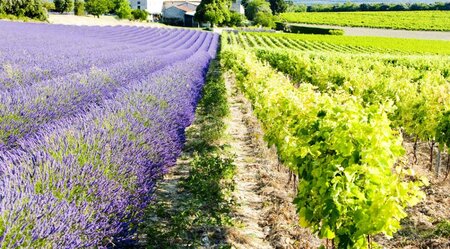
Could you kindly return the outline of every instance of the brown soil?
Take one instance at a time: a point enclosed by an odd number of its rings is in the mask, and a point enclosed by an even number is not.
[[[232,146],[237,156],[238,174],[236,181],[238,185],[236,192],[237,199],[241,201],[241,206],[236,211],[236,217],[242,221],[242,227],[230,232],[228,236],[229,242],[237,248],[267,248],[267,243],[274,248],[316,248],[326,242],[319,239],[308,230],[298,226],[298,220],[294,205],[292,204],[295,193],[294,181],[290,179],[289,174],[283,166],[278,164],[276,152],[273,148],[267,150],[267,144],[262,140],[263,132],[258,122],[252,113],[251,106],[247,100],[237,92],[233,78],[228,78],[227,85],[230,92],[230,100],[232,121],[228,124],[233,141]],[[411,248],[450,249],[450,236],[436,234],[437,226],[440,222],[450,221],[450,178],[444,179],[447,172],[446,165],[448,155],[442,152],[441,159],[442,164],[439,176],[435,174],[435,163],[433,163],[433,171],[429,171],[430,163],[430,148],[428,143],[418,143],[417,156],[417,162],[414,162],[413,149],[414,142],[410,138],[406,138],[404,144],[407,152],[403,160],[407,160],[407,166],[415,171],[417,177],[425,176],[430,182],[429,186],[424,186],[423,189],[427,196],[425,200],[414,207],[407,210],[409,216],[402,221],[403,228],[390,240],[382,236],[377,236],[376,241],[384,248]],[[435,148],[434,160],[436,161],[436,150]]]
[[[436,149],[434,155],[433,170],[429,171],[430,165],[430,147],[429,143],[418,143],[417,156],[417,162],[415,162],[413,154],[413,147],[414,143],[411,138],[406,138],[404,144],[407,151],[406,159],[408,163],[407,167],[412,168],[416,172],[417,176],[426,176],[430,182],[429,186],[424,186],[423,189],[427,196],[421,203],[407,210],[409,216],[402,221],[402,228],[393,238],[389,240],[380,237],[379,242],[386,248],[421,248],[450,249],[450,236],[436,234],[437,225],[441,222],[446,221],[450,222],[450,176],[445,180],[446,170],[446,164],[448,155],[441,154],[441,171],[438,177],[435,173]]]
[[[236,248],[313,248],[320,246],[321,241],[307,230],[298,226],[298,220],[293,202],[295,195],[295,189],[293,181],[289,181],[289,174],[283,167],[278,164],[276,153],[273,149],[267,149],[267,145],[262,139],[263,133],[258,122],[252,113],[250,104],[237,90],[233,78],[228,77],[227,82],[231,113],[231,118],[228,124],[228,133],[231,137],[231,146],[236,156],[235,162],[238,168],[235,180],[237,185],[234,194],[238,202],[234,215],[238,223],[228,234],[229,243]]]

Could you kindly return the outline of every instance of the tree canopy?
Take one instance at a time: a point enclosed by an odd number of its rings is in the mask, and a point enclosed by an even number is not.
[[[247,5],[245,9],[245,13],[246,17],[250,20],[254,20],[256,16],[257,13],[260,12],[272,13],[269,2],[267,2],[264,0],[251,0],[247,2]]]
[[[202,0],[199,6],[197,7],[196,12],[194,17],[196,21],[201,22],[209,22],[213,26],[216,24],[220,24],[226,22],[230,20],[230,2],[227,0]]]
[[[85,9],[88,13],[98,17],[101,15],[108,13],[110,9],[111,3],[109,0],[86,0],[85,3]]]
[[[124,19],[130,19],[132,16],[132,10],[130,4],[131,3],[127,0],[117,0],[115,6],[115,12],[119,18]]]
[[[48,16],[47,10],[44,8],[42,0],[0,0],[0,13],[8,14],[21,17],[27,17],[40,20],[46,20]]]
[[[273,14],[275,15],[277,14],[286,12],[286,11],[288,8],[289,4],[284,0],[269,0],[270,6],[271,9]]]
[[[73,0],[54,0],[55,10],[60,13],[69,12],[73,10],[74,4]]]
[[[74,5],[74,11],[75,15],[81,16],[85,15],[85,4],[83,0],[75,0]]]
[[[258,24],[262,26],[271,28],[275,27],[275,22],[274,17],[271,13],[265,12],[258,12],[255,17],[254,20],[255,24]]]

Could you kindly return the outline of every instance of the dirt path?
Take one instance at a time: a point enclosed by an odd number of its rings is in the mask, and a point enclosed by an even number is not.
[[[417,178],[424,176],[430,181],[430,185],[422,188],[426,194],[426,198],[421,202],[415,206],[407,209],[408,216],[401,221],[402,227],[394,236],[392,239],[388,240],[379,236],[378,241],[381,245],[387,248],[419,248],[450,249],[450,194],[448,190],[450,189],[450,179],[445,179],[446,169],[447,155],[443,153],[442,156],[443,169],[438,177],[434,172],[434,167],[432,171],[429,170],[430,162],[430,145],[426,142],[419,142],[417,146],[417,161],[415,162],[413,154],[413,147],[414,145],[413,138],[405,137],[403,144],[407,152],[405,159],[408,168],[412,169],[417,173]],[[435,156],[433,166],[435,167],[436,158]]]
[[[295,208],[292,203],[295,193],[293,182],[289,182],[289,176],[282,166],[279,167],[275,151],[268,149],[262,138],[263,134],[257,121],[251,111],[251,107],[246,99],[238,93],[233,80],[229,77],[226,82],[229,94],[230,112],[227,133],[230,137],[230,144],[235,157],[235,163],[237,167],[237,172],[235,178],[236,186],[234,194],[238,204],[234,214],[238,224],[228,233],[228,241],[236,248],[315,248],[320,246],[320,241],[307,230],[299,227]]]
[[[145,220],[141,227],[139,244],[134,247],[144,246],[150,248],[225,248],[252,249],[287,248],[318,248],[322,242],[308,230],[299,227],[293,200],[296,194],[294,181],[289,179],[289,174],[283,166],[279,165],[276,153],[273,149],[268,149],[263,139],[263,133],[247,99],[237,92],[233,78],[226,76],[226,91],[223,87],[222,93],[204,97],[197,111],[195,123],[187,129],[187,140],[183,155],[158,184],[155,203],[148,208]],[[205,108],[221,96],[226,99],[229,115],[222,119],[225,123],[211,121],[214,117],[206,114],[210,108]],[[210,139],[213,130],[223,130],[217,139]],[[233,171],[220,170],[225,167]],[[221,189],[218,193],[217,186]],[[233,172],[230,176],[227,172]]]
[[[242,104],[236,96],[230,99],[230,107],[231,119],[228,125],[229,128],[227,132],[232,138],[230,142],[232,153],[236,155],[235,163],[237,167],[237,171],[235,179],[236,183],[236,188],[234,194],[238,203],[238,206],[235,213],[237,218],[242,225],[242,229],[238,230],[240,239],[233,243],[238,248],[261,248],[259,249],[272,248],[270,242],[266,240],[267,232],[259,224],[263,216],[263,208],[264,200],[262,196],[258,194],[260,174],[259,169],[261,165],[258,165],[253,148],[248,144],[251,138],[248,130],[244,123],[244,115],[241,110]],[[228,90],[232,87],[228,84]]]
[[[450,32],[432,31],[420,31],[398,30],[389,29],[371,28],[347,27],[328,25],[302,24],[300,24],[303,26],[314,27],[335,28],[344,30],[346,36],[374,36],[381,37],[404,38],[408,38],[428,40],[443,40],[450,41]]]

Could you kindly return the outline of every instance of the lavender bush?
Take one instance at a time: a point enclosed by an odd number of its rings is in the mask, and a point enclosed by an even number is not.
[[[210,59],[215,55],[219,36],[208,33],[188,30],[124,27],[83,27],[0,22],[0,36],[7,37],[0,42],[0,89],[0,182],[0,248],[70,248],[105,247],[131,236],[142,217],[143,208],[150,204],[155,184],[179,156],[185,139],[184,130],[192,121]],[[7,70],[12,70],[23,77],[9,79]],[[38,74],[43,71],[47,72],[44,76]],[[48,44],[55,44],[55,50]]]

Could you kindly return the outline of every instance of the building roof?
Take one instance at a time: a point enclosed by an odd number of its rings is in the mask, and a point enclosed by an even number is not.
[[[194,4],[189,2],[186,2],[179,4],[175,6],[177,8],[186,12],[189,12],[196,11],[196,9],[198,5],[196,4]]]
[[[177,8],[184,11],[184,12],[188,12],[192,11],[190,8],[184,5],[177,5],[179,6],[174,6]]]

